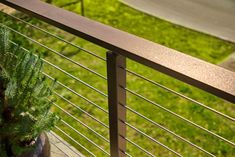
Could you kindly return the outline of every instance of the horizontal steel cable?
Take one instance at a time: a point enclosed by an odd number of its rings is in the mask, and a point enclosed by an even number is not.
[[[214,155],[200,147],[195,144],[184,138],[172,131],[159,124],[143,115],[127,106],[125,106],[121,104],[119,105],[121,105],[125,108],[132,112],[133,113],[134,113],[146,120],[152,124],[171,134],[178,138],[179,139],[189,144],[199,150],[205,153],[210,156],[215,157],[215,155]]]
[[[79,82],[93,90],[102,95],[106,97],[107,97],[107,94],[106,94],[99,90],[87,83],[71,74],[61,68],[56,65],[55,65],[48,61],[44,59],[42,59],[43,61],[51,66],[65,74],[71,78]],[[25,35],[21,33],[17,31],[16,31],[13,29],[5,25],[2,26],[4,26],[11,30],[12,31],[21,35],[23,36]]]
[[[37,41],[19,32],[3,24],[0,25],[2,25],[8,29],[20,35],[34,43],[35,43],[40,46],[50,51],[64,59],[65,59],[71,62],[76,65],[77,65],[90,72],[101,78],[105,80],[107,80],[107,78],[106,77],[91,69],[73,60],[68,57],[67,57],[64,55],[53,49],[48,47]]]
[[[159,145],[173,153],[178,156],[182,157],[182,155],[172,149],[158,141],[150,136],[146,134],[140,130],[133,126],[127,122],[122,121],[124,120],[119,119],[119,121],[131,128],[141,134],[149,139],[153,142]]]
[[[93,90],[105,97],[107,97],[107,94],[106,94],[99,90],[87,83],[78,78],[64,70],[57,66],[44,59],[40,59],[44,61],[44,63],[46,63],[58,70],[70,77],[75,80],[79,82]]]
[[[60,151],[67,157],[68,157],[70,156],[55,144],[53,143],[49,144],[51,145],[50,148],[50,150],[52,145],[58,149]],[[78,157],[81,157],[79,154]],[[52,153],[52,152],[51,151],[51,153]]]
[[[228,118],[228,117],[225,117],[229,119],[234,121],[234,118],[231,118],[232,117]],[[191,98],[189,98],[190,100]],[[227,116],[227,115],[224,115]],[[217,112],[219,112],[217,111]],[[216,111],[216,110],[215,111]],[[223,114],[223,113],[222,114]],[[223,116],[223,115],[222,115]]]
[[[100,56],[99,56],[96,54],[77,45],[62,38],[58,36],[43,29],[30,23],[23,20],[15,16],[8,14],[4,12],[1,13],[5,13],[4,14],[11,17],[28,25],[36,29],[49,35],[55,38],[68,44],[85,52],[91,55],[104,61],[106,61],[106,59]]]
[[[159,108],[160,108],[165,111],[177,117],[182,120],[183,120],[188,123],[208,133],[214,136],[223,141],[228,143],[229,144],[233,146],[235,146],[235,143],[234,143],[219,135],[218,135],[215,133],[191,121],[181,116],[166,108],[148,99],[137,93],[132,91],[127,88],[121,87],[122,88],[129,92],[130,93],[150,103]]]
[[[72,146],[70,146],[65,142],[57,137],[58,135],[57,136],[54,132],[50,131],[49,133],[55,138],[61,142],[62,143],[73,152],[77,155],[80,156],[80,154],[78,154],[75,150],[70,147]],[[67,153],[65,153],[62,149],[61,150],[58,146],[54,145],[59,149],[69,157]]]
[[[128,153],[124,152],[124,154],[128,156],[129,157],[133,157]]]
[[[93,116],[79,107],[72,103],[69,103],[69,100],[66,99],[62,96],[54,92],[52,93],[54,93],[64,100],[65,101],[67,102],[78,109],[78,110],[82,112],[97,122],[103,126],[107,128],[109,128],[106,124],[102,122],[98,119]],[[109,140],[99,134],[81,121],[75,117],[70,113],[68,112],[58,105],[54,103],[53,103],[55,106],[64,112],[68,115],[70,116],[78,122],[93,132],[97,135],[101,137],[101,138],[107,142],[109,142]]]
[[[235,118],[229,116],[214,109],[210,107],[205,105],[205,104],[199,102],[191,98],[186,96],[171,89],[158,83],[143,76],[137,73],[122,67],[119,67],[125,70],[129,73],[145,80],[163,89],[167,90],[167,91],[172,93],[185,99],[192,102],[209,110],[215,113],[216,114],[221,116],[227,119],[233,121],[231,122],[235,122]]]
[[[78,140],[76,140],[70,136],[65,132],[57,126],[54,127],[61,132],[67,137],[75,143],[85,150],[91,155],[94,157],[96,157],[96,155],[95,155],[89,150],[78,142],[76,141]]]
[[[129,157],[132,157],[130,154],[119,149],[120,151]]]
[[[129,157],[133,157],[128,153],[124,152],[124,154],[128,156]]]
[[[156,156],[152,154],[137,144],[129,139],[120,135],[120,136],[128,142],[136,147],[148,155],[153,157],[157,157]]]
[[[91,104],[98,108],[105,113],[108,114],[108,111],[104,109],[92,101],[80,94],[75,91],[62,83],[58,81],[54,78],[44,72],[42,72],[43,76],[44,74],[45,76],[53,81],[57,81],[55,82],[61,86],[74,94],[79,97]]]
[[[64,88],[68,90],[74,94],[88,102],[101,110],[107,114],[108,114],[108,111],[104,109],[98,105],[87,98],[76,92],[67,86],[62,83],[58,81],[54,78],[44,72],[41,73],[53,81],[57,81],[55,82]],[[27,48],[21,47],[22,49],[28,52],[30,51],[26,49]],[[17,44],[11,41],[10,41],[12,44],[17,45]]]
[[[60,121],[75,132],[88,141],[95,146],[100,150],[106,154],[106,155],[110,156],[110,154],[98,145],[87,137],[81,133],[76,129],[70,125],[62,119],[60,119]]]

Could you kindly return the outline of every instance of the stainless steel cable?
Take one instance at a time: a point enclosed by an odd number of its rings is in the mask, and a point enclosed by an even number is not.
[[[4,14],[11,17],[28,25],[38,30],[51,36],[70,45],[83,51],[91,55],[104,61],[106,61],[106,59],[100,56],[99,56],[96,54],[77,45],[66,40],[58,36],[43,29],[30,23],[23,20],[15,16],[8,14],[4,12],[1,13],[5,13]]]
[[[131,144],[133,145],[145,153],[149,156],[153,157],[157,157],[156,156],[146,150],[134,142],[129,139],[125,137],[121,136],[123,138]]]
[[[41,58],[41,60],[42,60],[46,63],[58,70],[65,74],[71,78],[79,82],[93,90],[102,95],[105,97],[108,97],[107,94],[106,94],[99,90],[87,83],[71,74],[59,67],[53,64],[46,60]],[[8,27],[10,29],[15,32],[16,31]]]
[[[52,145],[58,149],[60,151],[66,156],[68,157],[70,156],[55,144],[53,143],[50,144]],[[78,157],[81,157],[79,154]],[[51,149],[51,148],[50,147],[50,149]],[[52,152],[51,151],[51,153],[52,153]]]
[[[205,153],[210,156],[215,157],[215,155],[214,155],[200,147],[186,139],[177,134],[161,125],[150,119],[136,111],[127,106],[125,106],[121,104],[119,105],[121,105],[130,111],[136,114],[149,122],[154,125],[169,133],[173,135],[179,139],[189,144],[199,150]]]
[[[120,87],[124,89],[130,93],[148,102],[161,109],[171,114],[184,121],[204,131],[212,135],[225,142],[233,146],[235,146],[235,143],[232,142],[219,135],[215,134],[214,132],[210,131],[203,127],[183,117],[164,107],[148,99],[137,93],[132,91],[127,88],[122,87]]]
[[[202,106],[215,113],[220,115],[221,116],[222,116],[234,122],[235,120],[235,119],[218,111],[213,109],[214,108],[211,108],[199,102],[197,102],[197,101],[190,98],[188,98],[188,97],[174,91],[175,93],[176,94],[188,100],[200,105],[201,106]],[[202,130],[207,131],[205,130],[209,131],[208,133],[212,134],[213,135],[222,140],[227,140],[227,139],[224,138],[212,132],[210,133],[211,132],[210,131],[204,128],[200,126],[199,127],[200,129],[203,128]],[[228,140],[226,141],[224,142],[226,142],[234,146],[234,143]],[[198,125],[194,123],[188,120],[190,124],[193,123],[191,124],[195,126]],[[150,83],[150,81],[154,82],[155,81],[149,80]],[[166,87],[162,86],[165,88],[168,88]],[[179,119],[185,118],[183,117]],[[168,91],[171,90],[170,88]],[[106,93],[105,96],[107,97]],[[177,116],[181,117],[180,115]],[[150,99],[149,101],[151,101]]]
[[[140,130],[136,128],[127,122],[125,122],[119,119],[119,121],[123,123],[134,130],[141,134],[149,139],[153,142],[159,145],[173,153],[178,156],[182,157],[182,155],[172,149],[158,141],[150,136],[146,134]]]
[[[77,155],[80,156],[80,154],[79,154],[74,150],[65,142],[57,137],[59,136],[54,133],[55,132],[50,131],[49,133],[58,140],[66,146],[68,147],[66,148],[68,148]],[[65,153],[65,152],[55,145],[55,146],[63,152]],[[67,155],[68,155],[68,154],[67,153]]]
[[[81,144],[75,140],[75,139],[70,136],[65,132],[57,126],[54,127],[59,130],[61,132],[67,137],[75,143],[85,150],[91,155],[94,157],[96,157],[96,155],[95,155],[89,150]]]
[[[88,102],[101,110],[107,114],[108,114],[108,111],[104,109],[98,105],[87,98],[76,92],[62,83],[58,81],[54,78],[44,72],[41,73],[53,81],[57,81],[55,82],[57,83],[64,88],[65,88],[74,94]],[[28,52],[30,51],[26,49],[27,48],[21,47],[22,49]],[[17,45],[17,44],[11,41],[10,41],[12,44]]]
[[[120,151],[129,157],[132,157],[130,154],[119,149]]]
[[[42,72],[43,76],[44,74],[45,76],[53,81],[57,81],[55,82],[61,86],[74,94],[79,97],[91,104],[98,108],[105,113],[108,114],[108,111],[104,109],[92,101],[80,94],[75,91],[62,83],[58,81],[54,78],[44,72]]]
[[[81,67],[101,78],[105,80],[107,80],[107,78],[106,77],[91,69],[73,60],[68,57],[67,57],[64,55],[53,49],[48,47],[49,46],[46,46],[39,42],[19,32],[3,24],[2,24],[3,26],[8,28],[10,30],[20,35],[38,45],[48,50],[61,57],[62,58],[63,58],[71,62],[76,65]]]
[[[71,74],[57,66],[44,59],[40,59],[42,60],[46,63],[58,70],[70,77],[79,82],[83,84],[93,90],[105,97],[107,97],[107,94],[106,94],[99,90],[87,83]]]
[[[205,105],[205,104],[199,102],[191,98],[186,96],[171,89],[158,83],[143,76],[137,73],[122,67],[119,67],[125,70],[129,73],[145,80],[163,89],[167,90],[167,91],[172,93],[187,100],[192,102],[209,110],[215,113],[216,114],[221,116],[227,119],[233,121],[231,122],[235,122],[235,118],[229,116],[214,109],[210,107]]]
[[[98,133],[87,125],[77,118],[70,113],[65,110],[61,107],[55,103],[53,103],[54,105],[68,115],[81,124],[85,127],[87,128],[99,137],[103,139],[105,141],[109,143],[109,140],[103,136]]]
[[[75,132],[80,135],[80,136],[84,138],[89,142],[95,146],[100,150],[106,154],[106,155],[110,156],[110,154],[98,145],[87,137],[81,133],[76,129],[70,125],[62,119],[60,121]]]

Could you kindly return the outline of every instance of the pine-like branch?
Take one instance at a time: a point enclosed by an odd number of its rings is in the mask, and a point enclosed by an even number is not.
[[[4,28],[0,28],[0,95],[0,127],[1,125],[0,134],[0,140],[10,138],[10,143],[13,148],[23,142],[35,139],[42,131],[49,130],[53,127],[58,119],[55,115],[49,112],[52,103],[48,101],[48,98],[51,94],[51,90],[44,79],[41,74],[42,63],[41,59],[31,53],[29,53],[20,47],[14,44],[10,44],[8,31]]]

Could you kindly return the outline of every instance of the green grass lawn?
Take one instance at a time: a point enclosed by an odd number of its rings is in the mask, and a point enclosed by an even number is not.
[[[136,35],[166,46],[180,51],[185,53],[202,59],[214,63],[218,63],[234,50],[234,45],[228,42],[223,41],[208,35],[203,34],[168,22],[140,12],[125,5],[121,3],[116,0],[84,0],[85,4],[85,16],[95,20],[122,30]],[[80,7],[79,3],[76,5],[71,5],[63,8],[79,14],[80,12]],[[62,0],[53,1],[53,4],[59,6],[63,6],[65,2]]]
[[[125,31],[188,54],[202,59],[212,63],[219,63],[234,51],[234,45],[230,43],[211,36],[187,29],[137,11],[122,4],[116,0],[85,0],[85,13],[87,17]],[[195,104],[181,98],[128,73],[127,78],[127,87],[168,109],[234,142],[235,142],[235,125],[231,122]],[[127,105],[131,108],[196,144],[217,156],[226,156],[230,157],[235,156],[235,148],[200,130],[151,104],[127,92]],[[174,90],[190,97],[230,116],[235,117],[234,113],[235,109],[234,105],[205,92],[195,88],[140,64],[128,59],[127,62],[127,68]],[[96,58],[90,55],[85,52],[66,44],[19,22],[16,24],[9,18],[1,18],[4,23],[28,35],[51,48],[103,75],[106,76],[106,62]],[[37,45],[33,44],[16,34],[12,34],[14,41],[35,52],[42,54],[46,59],[62,68],[68,72],[107,94],[107,84],[105,80],[97,76]],[[148,122],[142,118],[129,111],[127,113],[127,122],[164,144],[180,153],[184,156],[206,156],[205,154],[185,143]],[[43,70],[78,93],[91,100],[108,111],[107,98],[62,73],[46,63]],[[62,31],[51,26],[33,19],[20,15],[20,17],[50,31],[96,54],[105,58],[107,50],[96,45]],[[58,85],[55,90],[60,94],[107,125],[108,125],[108,115],[99,109],[67,90]],[[127,138],[133,141],[156,156],[175,156],[164,148],[153,142],[127,126]],[[91,118],[76,108],[57,97],[56,103],[77,118],[95,130],[95,131],[108,139],[109,137],[108,129],[102,126]],[[70,117],[55,107],[54,111],[61,115],[62,119],[71,125],[107,151],[109,151],[109,144],[98,137],[93,133]],[[98,156],[107,156],[103,152],[73,131],[61,122],[58,126]],[[148,156],[129,143],[127,145],[127,152],[133,156]],[[80,4],[68,6],[63,8],[80,14]],[[67,140],[83,153],[88,156],[90,155],[75,143],[63,136]],[[62,0],[53,0],[54,5],[61,6],[66,3]],[[62,136],[62,133],[55,129],[56,132]]]

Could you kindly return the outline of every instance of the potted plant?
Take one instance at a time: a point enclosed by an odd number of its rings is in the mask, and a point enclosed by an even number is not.
[[[4,27],[0,27],[0,157],[43,157],[50,156],[49,149],[50,146],[47,137],[43,132],[52,129],[58,119],[55,115],[49,111],[52,104],[48,99],[51,95],[51,87],[47,85],[45,79],[41,74],[42,62],[40,58],[28,52],[23,48],[12,43],[9,39],[9,33]]]

